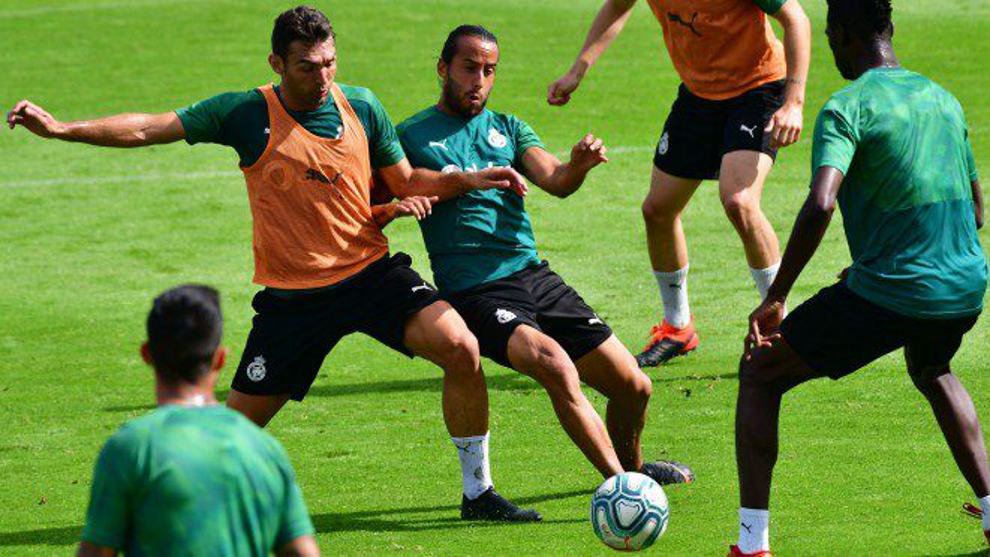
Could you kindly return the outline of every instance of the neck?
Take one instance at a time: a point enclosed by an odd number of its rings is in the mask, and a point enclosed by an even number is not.
[[[873,43],[862,53],[857,58],[854,64],[854,71],[857,78],[866,72],[872,69],[883,68],[899,68],[900,64],[889,40],[881,40]]]
[[[217,401],[215,397],[213,384],[205,377],[203,380],[196,384],[181,383],[173,384],[167,384],[160,381],[156,381],[156,402],[158,406],[170,405],[197,406],[216,405]]]
[[[461,114],[452,109],[447,103],[444,96],[442,94],[436,105],[436,108],[445,114],[455,117],[464,118]]]

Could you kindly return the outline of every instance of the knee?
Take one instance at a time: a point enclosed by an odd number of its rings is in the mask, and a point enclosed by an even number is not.
[[[476,337],[466,328],[447,337],[440,349],[440,364],[448,374],[453,374],[458,376],[477,375],[481,373],[479,346]]]
[[[648,196],[644,201],[641,208],[643,217],[646,222],[656,225],[669,225],[674,223],[678,216],[677,212],[672,210],[659,201]]]
[[[721,200],[724,210],[729,219],[737,226],[744,226],[753,221],[760,212],[759,202],[751,195],[744,191],[721,195]]]
[[[759,389],[769,387],[770,383],[765,379],[767,375],[764,370],[763,359],[757,350],[748,360],[745,355],[740,359],[738,371],[739,381],[739,385],[741,389]]]
[[[580,389],[577,371],[574,365],[562,350],[554,350],[544,346],[532,346],[527,356],[531,373],[551,394],[558,393],[566,393]]]
[[[632,406],[643,407],[647,405],[652,394],[652,382],[650,378],[637,367],[634,371],[628,375],[629,379],[624,383],[622,391],[622,398],[625,403]]]

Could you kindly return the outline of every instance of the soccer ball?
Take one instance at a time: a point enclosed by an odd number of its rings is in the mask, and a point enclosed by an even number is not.
[[[596,535],[606,545],[616,550],[637,551],[651,546],[665,531],[668,525],[669,509],[667,497],[659,484],[647,476],[633,471],[613,476],[604,482],[595,492],[591,501],[591,522]]]

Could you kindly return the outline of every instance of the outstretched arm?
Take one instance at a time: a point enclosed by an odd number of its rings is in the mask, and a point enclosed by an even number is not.
[[[977,229],[982,229],[984,222],[984,207],[982,190],[978,179],[971,181],[971,187],[975,210],[976,220],[976,225]]]
[[[7,115],[8,126],[13,129],[17,126],[22,126],[40,137],[112,147],[135,147],[174,142],[185,138],[185,131],[179,118],[175,112],[156,114],[127,113],[94,120],[69,122],[60,122],[36,104],[22,99]]]
[[[416,196],[436,197],[439,202],[457,197],[473,190],[502,189],[511,190],[523,197],[528,191],[525,181],[516,171],[508,167],[494,167],[475,172],[454,172],[444,173],[422,168],[414,169],[404,157],[399,163],[379,169],[380,175],[393,195],[401,199]]]
[[[570,96],[577,88],[586,73],[622,30],[631,13],[636,0],[606,0],[593,22],[577,58],[568,72],[549,86],[547,99],[549,104],[556,106],[562,106],[570,100]]]
[[[572,148],[570,159],[567,163],[563,163],[555,156],[539,146],[530,147],[523,153],[522,160],[525,175],[537,186],[555,196],[563,198],[569,196],[580,188],[590,170],[602,163],[608,162],[606,155],[607,150],[602,140],[589,133]]]
[[[798,277],[817,249],[826,231],[835,208],[837,196],[844,177],[842,171],[830,166],[821,166],[815,174],[810,192],[797,217],[785,250],[776,278],[770,287],[766,298],[750,316],[750,330],[746,340],[746,355],[754,348],[769,345],[771,337],[767,334],[778,326],[783,317],[786,299]]]
[[[811,40],[811,29],[810,22],[798,0],[789,0],[772,16],[781,23],[784,31],[784,44],[787,69],[785,97],[783,105],[773,116],[768,124],[766,131],[771,133],[772,147],[782,147],[790,145],[799,140],[803,127],[803,111],[806,85],[810,62]]]

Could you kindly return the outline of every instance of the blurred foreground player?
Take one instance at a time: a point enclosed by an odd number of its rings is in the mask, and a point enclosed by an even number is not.
[[[279,443],[240,413],[217,404],[214,391],[220,368],[224,365],[228,350],[221,346],[222,319],[217,292],[206,286],[186,285],[165,292],[155,299],[147,320],[147,340],[141,347],[142,358],[154,369],[157,410],[127,423],[106,442],[98,458],[93,477],[91,497],[79,552],[80,556],[188,554],[193,555],[318,555],[313,528],[287,455]]]
[[[520,521],[539,520],[537,512],[521,510],[494,491],[488,456],[488,398],[476,340],[460,317],[411,266],[411,259],[404,253],[391,253],[382,228],[395,216],[426,216],[432,199],[417,196],[371,208],[372,169],[377,170],[387,189],[400,189],[410,182],[439,191],[461,193],[474,189],[509,189],[524,195],[526,182],[511,168],[489,168],[474,173],[413,170],[403,154],[393,126],[380,102],[369,89],[336,84],[337,56],[334,30],[324,14],[313,8],[302,6],[285,11],[275,20],[268,63],[282,81],[243,92],[224,93],[179,110],[160,114],[123,114],[95,120],[63,123],[29,101],[20,101],[7,116],[10,127],[22,126],[43,137],[114,147],[134,147],[179,141],[216,143],[234,147],[240,158],[253,218],[254,282],[265,287],[252,300],[256,315],[226,403],[264,427],[289,400],[303,400],[327,355],[344,336],[360,332],[407,356],[423,357],[444,369],[442,400],[445,425],[458,451],[462,473],[462,516],[480,519]]]
[[[920,392],[926,397],[962,474],[981,501],[984,531],[990,531],[990,476],[984,439],[971,397],[950,369],[950,361],[981,312],[987,281],[987,265],[977,232],[983,221],[982,197],[961,105],[950,93],[925,77],[900,67],[891,44],[893,29],[890,0],[829,0],[827,35],[839,72],[852,83],[831,97],[819,114],[814,136],[811,193],[798,215],[778,274],[764,302],[751,314],[746,353],[741,362],[736,421],[736,446],[741,499],[739,541],[730,555],[769,554],[768,511],[772,472],[778,451],[778,423],[782,394],[805,381],[823,377],[838,379],[903,346],[909,375]],[[784,318],[784,303],[791,288],[822,239],[837,201],[842,212],[852,263],[839,282],[820,291]]]

